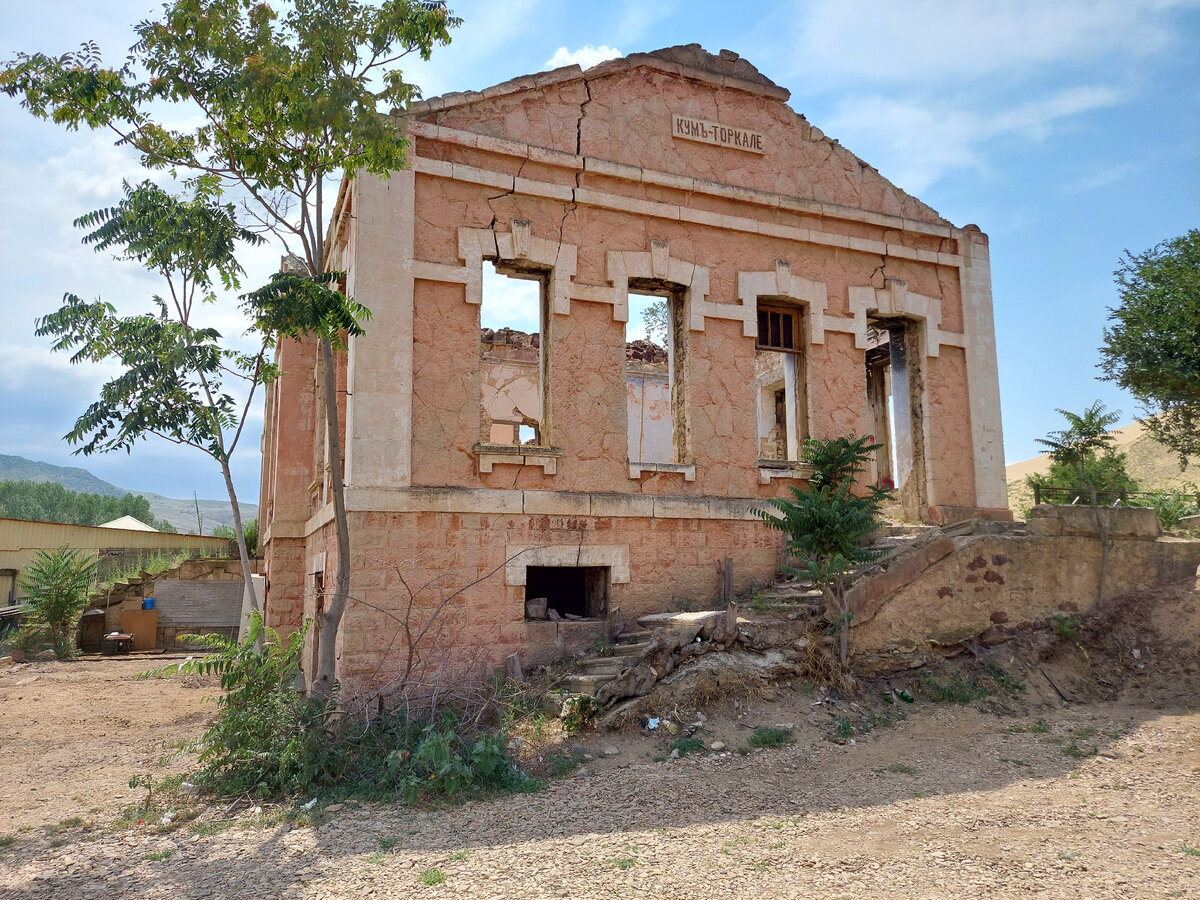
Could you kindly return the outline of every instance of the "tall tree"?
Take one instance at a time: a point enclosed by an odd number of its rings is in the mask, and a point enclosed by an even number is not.
[[[129,493],[119,497],[74,491],[54,482],[12,481],[0,481],[0,517],[69,524],[93,526],[125,516],[131,516],[160,531],[175,532],[175,527],[165,520],[156,520],[146,497]]]
[[[240,439],[258,386],[274,377],[275,370],[265,359],[272,337],[260,335],[257,352],[245,354],[223,346],[218,331],[195,325],[199,304],[214,302],[216,280],[227,290],[237,289],[242,270],[234,255],[238,241],[261,243],[261,237],[238,225],[233,204],[219,204],[217,180],[208,174],[195,180],[192,199],[179,199],[148,180],[135,188],[125,183],[125,198],[115,207],[99,210],[77,219],[76,225],[91,229],[83,239],[99,251],[114,250],[122,258],[136,261],[165,278],[169,295],[152,297],[155,312],[121,317],[112,304],[99,300],[89,303],[67,293],[63,307],[38,321],[36,334],[55,337],[54,351],[75,351],[71,362],[119,362],[124,371],[100,387],[100,398],[90,405],[65,438],[84,454],[130,449],[150,435],[203,451],[220,466],[230,502],[245,583],[253,609],[259,610],[231,467],[231,456]],[[224,389],[228,378],[244,383],[240,398]]]
[[[285,325],[275,311],[259,308],[255,313],[287,335],[315,337],[323,362],[326,421],[338,550],[333,596],[317,620],[318,663],[311,687],[318,693],[331,693],[334,675],[334,645],[349,591],[349,539],[341,472],[334,339],[362,321],[365,311],[336,292],[337,275],[328,271],[325,241],[330,206],[324,197],[339,173],[348,178],[361,171],[382,175],[404,166],[406,140],[390,121],[378,115],[379,107],[403,106],[420,94],[395,65],[409,53],[428,59],[435,44],[449,43],[449,30],[461,24],[439,0],[384,0],[375,6],[356,0],[295,0],[278,13],[267,3],[248,0],[171,0],[160,19],[135,26],[139,38],[122,68],[105,68],[94,43],[65,56],[19,54],[0,75],[0,89],[19,97],[32,114],[73,127],[111,128],[123,143],[138,149],[146,166],[210,174],[243,194],[245,211],[260,227],[277,235],[301,262],[300,276],[274,282],[274,290],[257,297],[307,314]],[[159,116],[173,104],[182,104],[200,123],[189,130],[169,127]]]
[[[1034,440],[1047,449],[1054,463],[1070,467],[1077,474],[1077,483],[1088,490],[1092,507],[1097,505],[1097,485],[1094,477],[1096,473],[1088,468],[1099,454],[1111,453],[1114,439],[1108,429],[1119,420],[1120,411],[1107,411],[1102,401],[1098,400],[1080,414],[1061,409],[1056,410],[1067,419],[1068,428],[1048,433],[1046,437]]]
[[[1114,274],[1122,303],[1111,311],[1101,350],[1103,379],[1113,381],[1132,392],[1148,413],[1144,423],[1152,437],[1178,454],[1183,467],[1190,457],[1200,455],[1200,230],[1192,229],[1182,236],[1163,242],[1139,255],[1126,252]]]

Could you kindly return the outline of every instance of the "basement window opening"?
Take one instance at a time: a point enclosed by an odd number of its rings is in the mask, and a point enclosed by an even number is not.
[[[533,619],[553,618],[566,619],[602,619],[608,615],[608,588],[610,580],[610,571],[608,566],[529,566],[526,571],[525,593],[527,616]],[[538,601],[545,599],[544,611]]]

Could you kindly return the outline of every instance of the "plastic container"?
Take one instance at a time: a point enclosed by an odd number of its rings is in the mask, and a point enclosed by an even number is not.
[[[142,608],[145,610],[151,610],[155,609],[155,598],[152,597],[143,599]]]

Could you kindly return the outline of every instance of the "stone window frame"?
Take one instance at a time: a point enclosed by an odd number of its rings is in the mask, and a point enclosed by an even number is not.
[[[564,544],[534,546],[512,545],[506,546],[505,584],[509,586],[523,586],[527,583],[527,567],[608,567],[610,584],[630,584],[630,549],[628,544],[616,545],[596,545]]]
[[[692,331],[704,331],[704,316],[708,313],[709,269],[694,262],[671,256],[669,241],[652,239],[650,251],[609,251],[606,260],[608,281],[613,286],[614,319],[628,323],[629,312],[628,296],[630,292],[668,297],[671,326],[669,353],[673,394],[678,391],[678,400],[672,401],[675,431],[674,452],[677,462],[667,463],[629,460],[629,479],[639,480],[644,473],[680,474],[685,482],[695,482],[697,469],[691,456],[686,355],[677,351],[686,350],[687,334]]]
[[[480,441],[472,447],[481,473],[490,473],[497,464],[541,467],[544,475],[554,475],[557,471],[557,460],[563,456],[562,450],[553,445],[552,402],[550,367],[552,319],[555,314],[567,315],[570,307],[569,288],[577,263],[577,250],[575,246],[532,236],[530,220],[513,219],[509,232],[463,227],[458,228],[458,255],[466,271],[464,296],[465,302],[478,306],[482,304],[482,267],[485,260],[491,260],[501,272],[505,269],[535,274],[541,283],[540,362],[542,405],[540,434],[542,443],[535,447],[494,445]]]
[[[823,344],[826,329],[827,289],[825,284],[793,274],[790,261],[777,258],[774,270],[762,271],[742,271],[738,273],[738,295],[742,305],[743,335],[754,340],[756,349],[797,354],[803,367],[805,421],[811,422],[812,409],[811,356],[808,347]],[[759,344],[758,315],[759,308],[796,309],[798,314],[798,331],[793,333],[800,345],[793,350]],[[767,486],[773,479],[805,480],[811,477],[813,469],[797,460],[766,460],[758,459],[758,481]]]

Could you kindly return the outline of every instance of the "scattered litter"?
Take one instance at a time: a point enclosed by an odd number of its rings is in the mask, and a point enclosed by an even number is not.
[[[645,723],[645,727],[649,730],[655,730],[659,727],[661,719],[657,718],[648,718]]]
[[[302,805],[302,808],[307,810],[311,809],[315,806],[317,802],[317,798],[314,797],[308,802]]]

